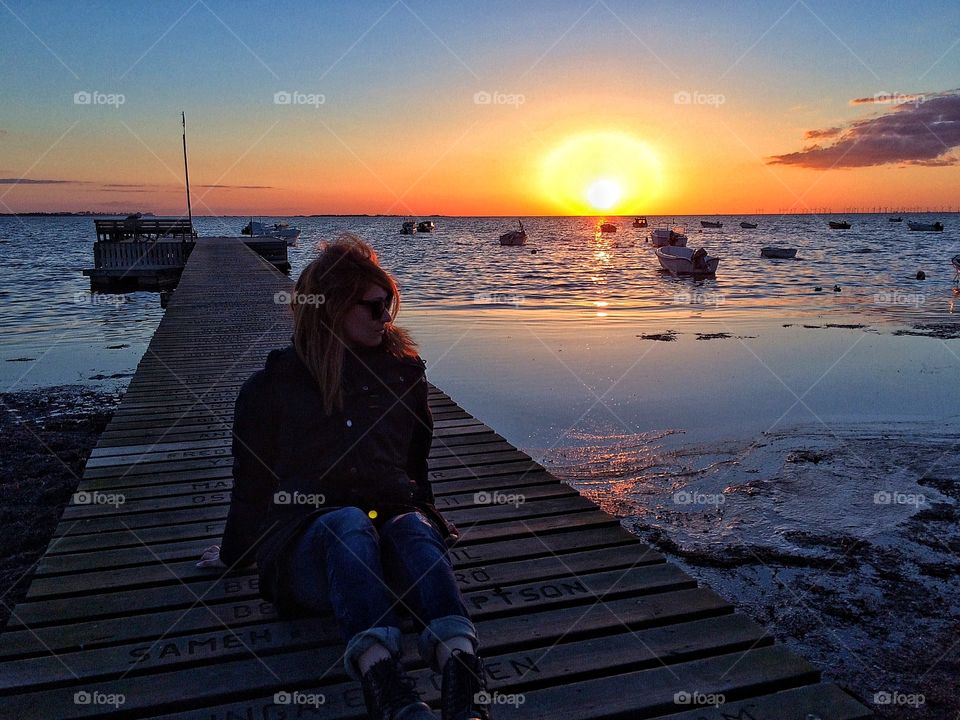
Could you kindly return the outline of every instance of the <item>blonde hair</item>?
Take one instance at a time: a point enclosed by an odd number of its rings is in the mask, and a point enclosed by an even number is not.
[[[397,357],[416,357],[416,346],[408,332],[392,323],[400,310],[400,291],[394,278],[379,265],[377,254],[372,247],[350,232],[339,236],[334,243],[322,243],[320,255],[304,268],[296,283],[290,304],[293,314],[293,344],[297,354],[321,389],[324,413],[329,414],[343,407],[342,376],[345,354],[348,350],[342,339],[344,318],[349,310],[360,300],[372,284],[383,288],[389,295],[387,308],[392,319],[386,326],[382,346],[383,350]]]

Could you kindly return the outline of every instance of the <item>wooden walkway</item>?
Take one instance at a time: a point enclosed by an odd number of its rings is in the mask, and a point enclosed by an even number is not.
[[[18,720],[107,716],[218,720],[364,717],[360,688],[343,675],[340,643],[330,617],[282,621],[258,595],[255,572],[219,578],[193,566],[203,548],[220,539],[231,489],[230,438],[234,397],[245,378],[262,366],[267,351],[288,344],[291,331],[286,306],[273,298],[292,289],[291,281],[240,242],[201,238],[122,402],[88,462],[77,499],[66,510],[24,600],[18,605],[0,642],[0,717]],[[769,634],[620,527],[618,523],[463,410],[445,394],[432,387],[430,401],[437,427],[429,466],[440,509],[462,529],[464,539],[452,553],[458,577],[485,647],[491,690],[515,704],[497,704],[497,718],[671,718],[675,720],[851,720],[872,715],[837,687],[820,683],[817,669],[773,641]],[[439,690],[419,662],[412,633],[406,633],[406,654],[428,702],[437,703]],[[523,504],[476,504],[479,493],[523,494]],[[727,701],[719,707],[696,708],[684,700],[709,700],[720,693]]]

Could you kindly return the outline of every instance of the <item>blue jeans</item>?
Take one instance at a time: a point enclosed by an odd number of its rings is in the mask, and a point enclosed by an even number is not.
[[[299,537],[293,548],[285,590],[298,605],[318,613],[333,612],[346,645],[345,670],[350,677],[358,681],[361,675],[355,661],[368,649],[379,642],[396,658],[401,654],[399,624],[394,609],[395,605],[408,610],[421,632],[418,645],[422,659],[435,671],[439,671],[435,659],[436,643],[460,636],[469,637],[476,651],[478,645],[476,631],[467,614],[444,543],[435,527],[419,512],[411,512],[391,518],[378,530],[363,511],[355,507],[346,507],[318,516]]]

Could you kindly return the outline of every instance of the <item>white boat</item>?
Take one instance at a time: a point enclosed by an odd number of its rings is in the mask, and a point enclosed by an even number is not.
[[[417,221],[404,221],[402,225],[400,232],[402,234],[408,235],[412,235],[417,233]]]
[[[436,228],[436,224],[432,221],[421,221],[417,223],[417,231],[420,233],[428,233],[433,232]]]
[[[650,238],[650,242],[656,247],[674,246],[685,247],[687,243],[687,237],[683,226],[670,227],[667,223],[661,223],[651,231]]]
[[[761,248],[761,256],[766,258],[781,259],[791,259],[796,256],[797,250],[793,248],[789,248],[770,246]]]
[[[908,221],[908,226],[911,231],[931,231],[938,232],[943,231],[944,227],[942,223],[938,222],[932,223],[921,223]]]
[[[519,230],[509,232],[499,236],[499,242],[501,246],[521,246],[525,244],[527,237],[525,230],[521,221],[518,218]]]
[[[291,227],[286,223],[274,223],[272,226],[258,221],[251,221],[241,230],[241,234],[253,237],[270,237],[286,240],[288,246],[295,245],[301,233],[300,229],[295,227]]]
[[[678,275],[710,275],[715,274],[719,264],[720,258],[708,256],[705,249],[701,248],[695,251],[691,248],[674,246],[656,247],[656,254],[663,269]]]

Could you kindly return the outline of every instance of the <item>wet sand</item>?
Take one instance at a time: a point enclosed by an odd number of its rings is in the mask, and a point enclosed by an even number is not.
[[[960,425],[920,422],[850,424],[840,429],[816,425],[799,425],[743,441],[694,446],[667,442],[678,437],[622,437],[614,447],[584,446],[559,452],[552,463],[556,472],[612,514],[622,517],[624,526],[671,557],[823,671],[825,677],[849,690],[884,718],[957,719],[960,696],[960,457],[955,451]]]
[[[4,446],[0,464],[0,555],[0,633],[5,626],[11,611],[24,596],[30,581],[30,571],[45,551],[63,510],[77,486],[86,461],[119,401],[117,394],[82,386],[61,386],[0,395],[0,437]]]

